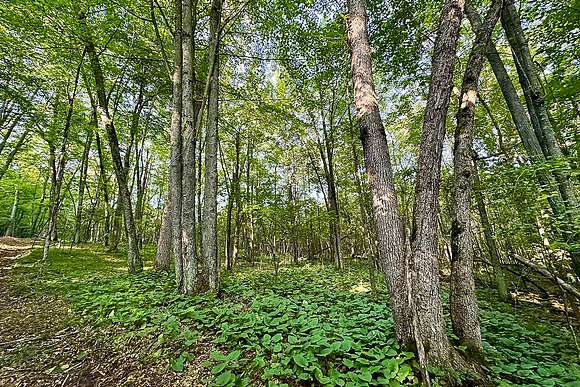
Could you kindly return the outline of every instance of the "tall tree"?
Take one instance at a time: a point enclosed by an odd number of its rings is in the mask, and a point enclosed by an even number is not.
[[[479,321],[479,313],[475,295],[475,283],[473,273],[473,254],[471,216],[471,203],[470,199],[473,177],[473,153],[472,149],[475,112],[475,107],[478,91],[480,74],[482,70],[485,58],[485,53],[493,30],[499,18],[503,0],[493,0],[483,23],[476,33],[463,77],[456,117],[455,139],[453,152],[454,156],[454,169],[451,238],[452,251],[450,288],[450,311],[454,334],[458,337],[460,344],[466,347],[468,354],[479,359],[483,358],[483,349]]]
[[[356,120],[359,126],[364,155],[368,183],[371,194],[373,214],[376,227],[380,266],[386,276],[390,294],[390,301],[394,315],[395,329],[398,341],[405,348],[413,348],[412,323],[412,315],[409,307],[407,266],[405,255],[402,224],[398,212],[397,196],[395,190],[393,174],[385,131],[380,115],[379,107],[373,79],[371,53],[368,36],[368,21],[365,0],[348,0],[347,38],[351,53],[351,66],[354,95],[354,103],[357,111]]]
[[[196,170],[195,166],[196,156],[196,142],[194,109],[194,66],[193,13],[193,0],[183,0],[182,29],[183,77],[182,82],[183,88],[182,92],[184,136],[185,140],[183,147],[183,203],[182,212],[184,252],[183,257],[183,292],[187,294],[194,294],[197,277],[197,269],[196,228],[196,199]]]
[[[219,44],[221,32],[221,17],[223,0],[213,0],[211,5],[210,18],[210,42],[208,71],[210,76],[208,99],[208,111],[205,144],[205,164],[202,241],[203,260],[207,276],[209,288],[215,292],[219,292],[219,264],[217,244],[217,177],[218,139],[218,107],[219,85]]]
[[[138,240],[136,230],[127,177],[121,156],[120,148],[116,129],[113,121],[110,115],[108,104],[108,99],[105,87],[105,82],[101,66],[99,57],[85,21],[85,15],[81,14],[81,23],[85,30],[84,32],[85,48],[91,63],[91,69],[94,77],[100,121],[106,132],[118,186],[120,204],[123,211],[124,225],[127,244],[127,253],[128,269],[129,273],[134,273],[142,271],[143,265],[139,252]]]
[[[173,108],[171,118],[170,140],[171,144],[169,190],[170,188],[172,236],[173,241],[172,248],[175,264],[176,286],[178,291],[182,292],[184,287],[183,258],[183,238],[182,211],[183,189],[182,185],[183,175],[182,152],[182,79],[183,75],[182,71],[183,63],[182,40],[182,0],[175,0],[175,22],[174,41],[175,49],[174,68],[172,80],[173,86],[172,94],[173,100]]]
[[[72,93],[68,95],[67,111],[62,134],[62,138],[58,162],[55,162],[55,156],[53,152],[51,159],[52,169],[52,186],[50,198],[50,204],[49,215],[43,249],[43,261],[47,259],[51,240],[53,240],[56,230],[56,224],[61,202],[61,190],[64,177],[64,172],[67,159],[67,153],[69,142],[69,136],[71,123],[81,70],[86,50],[84,48],[77,67]],[[54,153],[54,146],[50,148]],[[57,118],[55,113],[55,119]]]
[[[449,365],[452,359],[449,342],[446,335],[441,302],[439,295],[438,246],[437,232],[438,228],[439,194],[442,150],[445,132],[445,123],[449,105],[450,94],[453,86],[453,73],[455,62],[457,42],[464,8],[464,0],[445,0],[439,22],[432,59],[431,80],[425,112],[417,165],[415,195],[411,238],[410,279],[413,288],[417,327],[416,337],[419,359],[422,364],[428,363],[434,365]]]

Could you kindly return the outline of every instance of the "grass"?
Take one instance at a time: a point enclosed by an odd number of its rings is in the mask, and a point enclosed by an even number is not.
[[[310,385],[315,384],[347,386],[390,385],[416,385],[418,372],[413,354],[400,351],[394,339],[393,323],[383,289],[375,301],[369,296],[365,269],[351,268],[341,272],[318,265],[281,268],[277,276],[272,270],[255,267],[243,267],[223,278],[223,294],[220,299],[212,296],[184,297],[174,293],[172,276],[148,270],[131,277],[126,273],[123,253],[112,254],[97,248],[52,250],[47,265],[41,275],[33,264],[41,255],[37,249],[21,260],[17,273],[20,293],[51,294],[67,299],[83,325],[115,329],[114,341],[119,345],[131,341],[140,342],[140,362],[163,361],[169,372],[186,374],[202,367],[203,383],[221,386],[246,385]],[[518,308],[499,302],[492,291],[484,290],[478,294],[482,320],[482,333],[491,377],[500,385],[580,386],[580,367],[571,337],[565,326],[541,307]],[[151,266],[153,251],[149,248],[145,253],[145,266]]]

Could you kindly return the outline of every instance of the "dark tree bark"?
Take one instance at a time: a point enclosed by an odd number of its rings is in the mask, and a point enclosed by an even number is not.
[[[499,18],[502,4],[502,0],[493,0],[484,22],[477,30],[463,78],[458,104],[459,108],[456,116],[457,124],[455,131],[454,154],[454,171],[451,232],[451,247],[450,312],[454,334],[458,337],[459,343],[466,347],[466,353],[477,359],[483,359],[483,349],[479,321],[479,312],[475,296],[475,283],[473,273],[473,251],[470,196],[473,178],[473,153],[472,149],[475,108],[479,84],[479,78],[482,70],[489,41],[494,28]]]
[[[416,337],[418,354],[420,363],[438,366],[445,366],[451,364],[451,349],[445,331],[441,301],[439,295],[439,282],[437,241],[440,176],[442,149],[445,132],[445,122],[448,110],[450,94],[453,86],[453,72],[455,63],[456,49],[463,12],[464,0],[445,0],[441,15],[432,59],[431,82],[425,112],[419,155],[417,163],[415,198],[411,238],[410,277],[413,288],[417,327]]]
[[[347,33],[348,42],[351,52],[351,65],[355,107],[357,111],[357,117],[364,154],[368,183],[371,194],[374,219],[376,226],[380,265],[386,276],[391,297],[390,301],[394,316],[397,339],[403,348],[413,348],[413,338],[411,329],[412,317],[409,306],[407,268],[404,248],[402,224],[399,216],[393,174],[384,127],[381,118],[373,81],[371,52],[368,38],[366,5],[364,0],[348,0],[349,11]]]

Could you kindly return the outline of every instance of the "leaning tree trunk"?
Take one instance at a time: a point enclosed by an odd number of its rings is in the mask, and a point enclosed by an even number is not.
[[[431,81],[425,112],[421,141],[417,165],[414,212],[411,242],[410,270],[417,321],[416,342],[421,365],[450,366],[452,352],[446,335],[441,301],[439,295],[439,282],[437,241],[440,176],[442,149],[445,133],[445,122],[448,110],[450,94],[453,86],[453,72],[455,63],[456,49],[463,12],[464,0],[446,0],[443,7],[436,38],[432,62]]]
[[[519,16],[513,0],[505,0],[501,16],[502,24],[512,51],[521,85],[523,90],[531,120],[547,160],[556,159],[564,157],[556,138],[545,103],[545,97],[537,70],[532,58],[528,44],[524,34]],[[580,235],[580,231],[575,225],[580,210],[577,195],[574,188],[570,183],[568,175],[557,169],[553,173],[557,182],[560,194],[564,203],[566,220],[565,231],[569,236],[567,241],[570,245],[569,252],[572,258],[572,268],[575,272],[577,277],[580,278],[580,250],[575,245]]]
[[[219,83],[219,64],[218,55],[220,35],[220,25],[223,0],[213,0],[210,15],[210,44],[209,61],[211,65],[208,69],[211,75],[208,98],[208,113],[206,135],[204,192],[203,215],[202,248],[204,265],[210,291],[219,292],[219,262],[217,246],[217,178],[218,128],[218,105]]]
[[[131,197],[128,189],[127,178],[123,164],[116,130],[108,108],[108,100],[105,88],[105,83],[99,58],[94,45],[88,33],[87,32],[85,46],[91,62],[91,66],[95,82],[98,107],[102,124],[106,131],[120,194],[120,203],[122,207],[124,218],[125,231],[127,242],[127,255],[128,269],[129,273],[134,273],[142,271],[143,264],[139,254],[138,242],[131,201]]]
[[[505,101],[524,148],[530,160],[534,163],[544,163],[546,159],[541,146],[535,133],[525,108],[520,101],[518,94],[501,58],[493,42],[490,42],[486,55],[487,59],[499,85]],[[565,207],[553,178],[549,173],[539,169],[537,176],[540,186],[549,194],[547,199],[552,210],[556,216],[560,216],[565,211]],[[481,27],[480,17],[475,9],[470,7],[466,9],[467,16],[475,31]]]
[[[476,359],[483,359],[483,350],[479,320],[479,312],[475,295],[475,283],[473,273],[473,252],[470,193],[472,188],[473,174],[472,148],[475,113],[475,104],[477,97],[480,76],[485,58],[485,53],[493,30],[499,18],[502,4],[502,0],[493,0],[484,22],[477,31],[463,77],[461,91],[458,102],[459,108],[456,116],[457,124],[455,131],[454,154],[454,169],[451,238],[452,247],[450,289],[450,312],[454,334],[458,337],[460,345],[466,346],[466,353]]]
[[[408,349],[413,347],[412,330],[412,317],[408,301],[408,293],[407,266],[405,256],[402,225],[399,215],[393,175],[385,132],[381,118],[373,81],[371,52],[368,38],[366,5],[364,0],[348,0],[348,21],[347,36],[351,54],[351,64],[354,100],[363,148],[369,188],[371,192],[373,214],[376,227],[380,265],[386,276],[391,297],[390,301],[394,316],[396,336],[401,346]]]

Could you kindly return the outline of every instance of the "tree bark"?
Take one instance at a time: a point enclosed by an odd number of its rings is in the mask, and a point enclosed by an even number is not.
[[[75,216],[75,226],[74,243],[76,244],[80,243],[83,238],[82,235],[82,216],[84,201],[84,195],[86,184],[88,168],[89,153],[91,148],[92,138],[93,134],[92,129],[87,133],[87,137],[83,151],[81,163],[81,170],[79,180],[79,188],[77,202],[77,210]]]
[[[176,286],[178,292],[183,292],[185,282],[183,268],[183,238],[182,211],[183,189],[182,185],[183,177],[182,144],[182,134],[181,130],[182,122],[182,80],[183,76],[182,71],[183,62],[182,41],[182,0],[175,0],[175,30],[174,35],[175,53],[173,77],[173,107],[171,119],[171,127],[170,132],[171,150],[169,170],[170,170],[170,188],[172,236],[172,248],[175,264]]]
[[[183,243],[184,247],[183,256],[183,278],[184,284],[182,292],[186,294],[194,294],[197,280],[196,231],[196,170],[195,166],[196,156],[196,139],[194,115],[194,63],[193,40],[192,0],[183,0],[182,31],[183,73],[182,77],[183,95],[183,120],[185,141],[183,145],[183,202],[182,211]]]
[[[110,116],[108,106],[108,100],[105,88],[105,83],[99,58],[96,51],[95,47],[89,34],[85,35],[85,47],[90,59],[92,71],[95,81],[98,108],[101,123],[106,131],[118,185],[120,197],[119,197],[124,216],[125,231],[127,242],[127,255],[128,269],[129,273],[136,273],[142,271],[143,265],[139,253],[138,242],[131,201],[131,197],[129,192],[125,170],[121,156],[117,133],[113,121]],[[84,15],[82,21],[84,25]]]
[[[239,221],[238,217],[240,188],[240,164],[241,142],[241,135],[240,130],[236,130],[234,143],[235,147],[235,164],[232,176],[231,189],[230,194],[228,198],[226,230],[226,266],[227,270],[232,270],[235,263],[237,250],[235,244],[236,237],[232,235],[232,229],[235,229],[236,234],[239,227]],[[236,206],[236,216],[235,225],[232,221],[234,203]]]
[[[513,0],[505,0],[501,16],[502,25],[511,48],[519,78],[533,126],[543,151],[547,159],[558,159],[563,157],[562,151],[558,143],[549,118],[549,114],[545,104],[545,97],[538,72],[531,55],[529,47],[522,28],[521,21]],[[559,192],[564,204],[567,223],[564,231],[568,235],[567,240],[571,245],[569,252],[572,258],[572,268],[575,272],[577,277],[580,278],[580,249],[573,247],[580,234],[575,224],[580,212],[577,195],[566,174],[556,168],[553,173],[558,185]]]
[[[479,79],[485,58],[485,54],[491,35],[500,15],[502,0],[493,0],[484,22],[477,30],[463,78],[458,104],[459,108],[456,116],[457,124],[455,131],[454,154],[454,170],[451,233],[451,247],[450,312],[454,334],[458,337],[459,343],[466,347],[466,353],[476,359],[483,359],[483,349],[479,321],[479,312],[475,295],[475,283],[473,273],[473,252],[470,193],[472,188],[473,172],[472,150],[475,109],[479,84]]]
[[[218,106],[219,84],[219,48],[221,15],[223,0],[213,0],[210,13],[210,46],[209,59],[210,65],[208,69],[211,75],[208,99],[208,113],[206,134],[204,192],[202,246],[203,254],[203,260],[207,277],[209,289],[214,292],[219,292],[219,262],[217,246],[217,165],[218,139]]]
[[[15,187],[15,190],[13,203],[11,211],[10,216],[9,224],[6,230],[5,235],[6,237],[10,237],[15,236],[16,226],[16,214],[18,206],[18,199],[19,189]]]
[[[494,278],[501,301],[508,301],[508,289],[501,261],[500,256],[492,226],[489,220],[484,199],[482,192],[483,187],[481,185],[478,174],[477,167],[477,161],[474,159],[474,182],[476,187],[474,193],[477,209],[479,214],[488,251],[494,272]]]
[[[163,211],[162,220],[158,239],[156,256],[154,263],[154,268],[159,271],[170,272],[172,240],[173,242],[172,233],[172,215],[169,200],[168,200]]]
[[[464,0],[445,0],[441,15],[432,59],[431,82],[426,106],[417,167],[413,224],[411,236],[411,245],[410,270],[417,321],[416,337],[419,360],[422,365],[447,366],[451,364],[451,349],[445,331],[441,301],[439,295],[438,251],[437,241],[440,176],[442,149],[445,133],[445,122],[449,105],[449,99],[453,84],[453,73],[455,62],[456,49],[463,12]]]
[[[407,267],[404,248],[402,224],[399,216],[393,174],[384,127],[381,118],[373,81],[371,52],[368,38],[366,5],[364,0],[348,0],[348,11],[347,38],[351,53],[351,67],[354,92],[354,101],[357,112],[357,117],[363,149],[369,188],[371,192],[373,215],[376,226],[380,265],[386,276],[391,297],[390,301],[394,316],[396,336],[402,348],[412,348],[411,312],[408,301],[408,290]]]
[[[60,207],[60,196],[66,163],[67,157],[67,151],[72,117],[80,75],[86,49],[82,53],[76,72],[73,90],[72,94],[68,96],[68,106],[62,135],[62,139],[58,163],[55,163],[54,147],[51,148],[52,180],[52,184],[49,215],[47,226],[47,231],[44,242],[42,260],[45,261],[48,256],[51,240],[54,240],[56,235],[56,225],[58,214]]]

